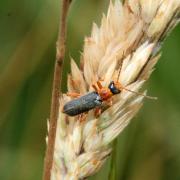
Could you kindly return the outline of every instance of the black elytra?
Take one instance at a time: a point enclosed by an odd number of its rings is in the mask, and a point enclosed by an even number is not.
[[[95,92],[91,92],[87,94],[76,99],[70,101],[65,104],[63,108],[63,112],[68,115],[71,116],[75,116],[85,112],[88,112],[90,110],[96,108],[94,107],[98,107],[102,105],[102,101],[101,98],[98,93],[94,91]]]

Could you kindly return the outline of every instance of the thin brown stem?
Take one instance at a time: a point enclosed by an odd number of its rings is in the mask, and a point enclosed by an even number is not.
[[[54,75],[52,93],[51,106],[50,117],[49,132],[48,139],[48,143],[45,156],[44,165],[43,180],[50,180],[51,176],[51,171],[53,162],[54,148],[56,132],[57,122],[59,107],[59,101],[61,86],[62,72],[64,59],[65,53],[66,30],[67,22],[67,18],[68,10],[70,6],[71,0],[62,0],[62,5],[61,18],[57,42],[56,47],[57,48],[56,55],[55,66],[54,71]]]

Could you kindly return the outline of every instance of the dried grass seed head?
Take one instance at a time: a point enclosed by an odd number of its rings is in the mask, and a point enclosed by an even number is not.
[[[117,78],[119,65],[123,61],[122,68],[120,74],[120,82],[129,89],[134,91],[138,91],[149,77],[153,70],[153,68],[160,56],[158,53],[160,49],[162,41],[166,36],[179,21],[180,5],[180,0],[126,0],[123,6],[119,0],[116,0],[115,3],[110,2],[109,8],[106,16],[103,15],[100,28],[95,24],[93,24],[92,32],[90,37],[86,37],[84,43],[84,48],[81,59],[84,67],[80,70],[74,61],[75,60],[71,60],[71,73],[68,77],[68,91],[84,94],[92,90],[92,84],[96,82],[100,78],[104,78],[103,85],[107,87],[110,81]],[[124,90],[113,99],[113,105],[105,109],[99,117],[94,116],[93,110],[86,115],[84,121],[80,121],[78,116],[74,117],[70,117],[61,112],[64,103],[72,99],[64,94],[60,101],[60,109],[59,113],[54,156],[54,160],[52,172],[52,179],[79,179],[87,177],[97,172],[104,163],[111,151],[109,144],[117,137],[128,124],[142,106],[143,97]]]

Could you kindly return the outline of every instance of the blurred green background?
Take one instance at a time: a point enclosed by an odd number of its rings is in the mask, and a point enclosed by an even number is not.
[[[42,178],[43,161],[45,149],[46,124],[49,113],[53,70],[55,55],[55,44],[58,25],[60,4],[60,0],[0,0],[0,108],[0,180],[38,180]],[[158,101],[145,101],[144,106],[132,122],[121,135],[118,140],[118,148],[116,154],[116,170],[117,174],[116,179],[121,180],[180,180],[180,174],[180,92],[180,30],[177,26],[176,28],[167,39],[163,47],[163,55],[156,67],[156,69],[147,85],[150,95],[159,97]],[[89,35],[93,20],[99,24],[102,12],[106,12],[108,5],[108,0],[74,0],[68,20],[68,31],[66,61],[64,70],[63,85],[63,90],[65,93],[66,85],[66,73],[69,72],[69,57],[71,56],[78,61],[83,45],[83,39],[85,35]],[[107,179],[110,162],[107,162],[100,172],[91,179]]]

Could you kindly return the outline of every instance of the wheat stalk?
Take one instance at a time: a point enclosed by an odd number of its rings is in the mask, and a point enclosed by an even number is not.
[[[53,165],[53,161],[55,146],[55,142],[57,126],[58,113],[60,105],[59,101],[60,95],[62,71],[63,67],[65,52],[66,32],[67,22],[66,24],[68,11],[72,0],[62,0],[62,7],[60,24],[58,36],[56,46],[56,56],[54,70],[54,74],[52,92],[51,102],[50,117],[48,131],[48,139],[46,151],[45,156],[44,163],[43,180],[50,180],[51,176],[51,170]]]
[[[180,4],[180,0],[126,0],[123,4],[118,0],[114,4],[110,2],[107,16],[103,15],[100,28],[93,24],[92,32],[90,37],[85,38],[84,50],[81,57],[81,70],[72,59],[71,63],[71,73],[68,77],[68,92],[75,92],[83,94],[93,90],[91,85],[103,77],[103,86],[108,86],[109,82],[117,77],[120,64],[123,60],[122,68],[120,74],[120,80],[121,84],[129,89],[137,92],[149,77],[153,70],[153,68],[160,56],[159,52],[162,42],[167,35],[175,26],[179,22]],[[113,102],[113,106],[105,106],[103,111],[99,117],[95,117],[94,110],[90,111],[86,116],[81,116],[70,117],[62,112],[63,105],[72,99],[65,94],[61,97],[56,136],[53,167],[51,173],[51,180],[66,180],[83,179],[97,172],[104,163],[111,152],[111,148],[110,144],[122,131],[136,114],[142,105],[143,97],[133,93],[124,90],[118,95],[114,96]]]

